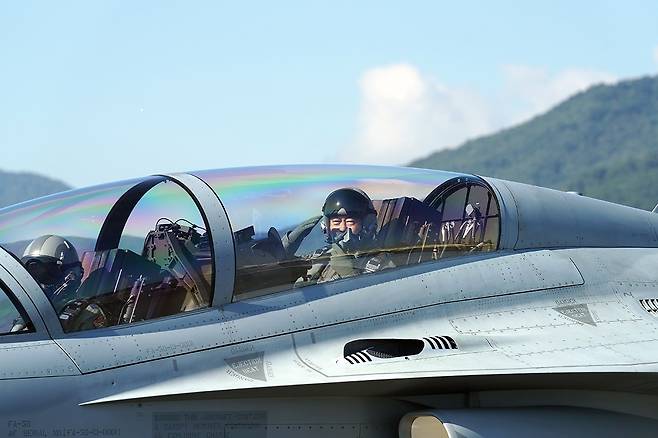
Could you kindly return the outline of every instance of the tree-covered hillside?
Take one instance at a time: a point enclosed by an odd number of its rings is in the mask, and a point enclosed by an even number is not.
[[[410,166],[469,172],[566,190],[580,191],[585,195],[651,210],[658,202],[658,76],[621,82],[615,85],[599,85],[572,97],[546,113],[520,125],[495,134],[470,141],[455,149],[439,151],[426,158],[411,162]]]
[[[70,189],[70,187],[63,183],[46,177],[31,173],[13,173],[0,171],[0,207],[6,206],[34,198]]]

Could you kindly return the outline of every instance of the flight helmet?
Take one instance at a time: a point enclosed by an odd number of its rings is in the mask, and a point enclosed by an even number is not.
[[[330,193],[324,203],[322,210],[323,215],[321,222],[323,231],[327,234],[327,243],[336,243],[347,252],[354,252],[366,249],[371,246],[374,239],[377,225],[376,217],[377,213],[371,200],[366,193],[359,189],[353,188],[341,188]],[[355,218],[361,220],[361,229],[358,233],[354,233],[348,228],[343,231],[335,230],[331,230],[329,221],[333,218],[342,216]]]
[[[77,251],[71,242],[57,235],[43,235],[33,240],[27,247],[24,252],[21,262],[36,281],[43,285],[54,285],[63,282],[65,277],[68,272],[74,269],[79,270],[81,266]]]

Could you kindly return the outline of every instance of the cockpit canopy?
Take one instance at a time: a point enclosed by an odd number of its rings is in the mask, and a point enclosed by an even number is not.
[[[174,176],[156,176],[71,191],[0,210],[0,244],[21,261],[48,297],[65,331],[70,332],[133,323],[286,290],[465,254],[497,250],[500,227],[499,206],[490,188],[479,178],[451,173],[417,169],[362,166],[287,166],[198,171],[181,178]],[[338,217],[332,222],[344,224],[340,230],[322,216],[322,207],[330,192],[346,188],[357,190],[368,198],[374,211],[368,224],[361,218]],[[223,216],[227,227],[216,226],[218,216]]]
[[[371,199],[377,212],[375,244],[355,255],[364,265],[332,274],[333,279],[368,272],[367,263],[372,260],[371,269],[379,270],[374,265],[381,262],[388,267],[397,267],[475,251],[489,251],[497,248],[499,228],[497,203],[490,190],[481,179],[452,173],[419,169],[360,166],[291,166],[196,172],[218,194],[228,214],[235,237],[237,271],[234,300],[287,289],[293,284],[298,287],[317,283],[317,279],[307,275],[315,265],[322,265],[340,257],[332,252],[326,229],[322,227],[322,208],[328,195],[337,189],[352,188],[360,190]],[[343,261],[354,264],[347,254]],[[385,260],[377,260],[385,253]]]

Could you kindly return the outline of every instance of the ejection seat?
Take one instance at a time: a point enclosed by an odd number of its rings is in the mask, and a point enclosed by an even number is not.
[[[419,263],[436,258],[436,247],[440,239],[441,216],[437,211],[426,204],[414,198],[403,197],[372,202],[378,211],[377,244],[378,250],[386,252],[390,254],[395,265],[399,266]]]

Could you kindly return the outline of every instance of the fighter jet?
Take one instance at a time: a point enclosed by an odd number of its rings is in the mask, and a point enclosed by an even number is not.
[[[0,209],[0,436],[17,437],[317,438],[330,437],[368,438],[658,436],[658,214],[555,190],[480,176],[410,168],[311,165],[243,168],[157,175],[66,192]]]

